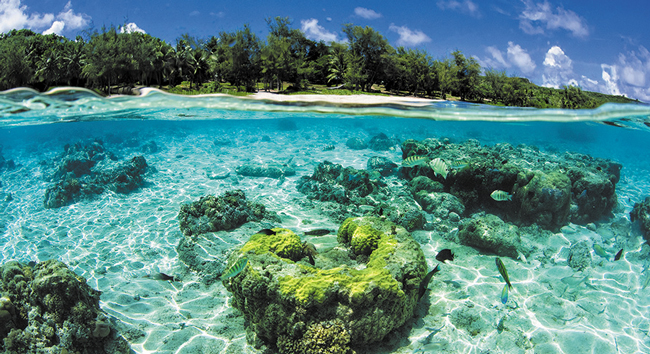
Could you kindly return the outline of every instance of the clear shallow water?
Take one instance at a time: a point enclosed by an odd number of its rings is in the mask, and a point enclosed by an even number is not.
[[[396,332],[369,352],[411,353],[417,350],[444,350],[451,353],[488,352],[642,353],[650,351],[650,295],[641,288],[650,274],[644,272],[650,251],[636,228],[622,235],[613,225],[615,221],[628,222],[632,206],[650,194],[650,138],[647,126],[649,106],[607,106],[595,111],[539,111],[442,102],[423,107],[397,105],[364,107],[324,103],[288,105],[220,97],[178,97],[152,92],[142,97],[100,98],[86,92],[58,91],[42,96],[28,90],[0,93],[0,142],[4,159],[12,159],[18,167],[0,174],[2,196],[11,194],[13,200],[0,202],[0,264],[12,260],[25,262],[59,258],[101,292],[102,308],[121,323],[120,330],[138,353],[155,352],[260,352],[246,343],[243,317],[229,305],[229,294],[219,282],[207,287],[178,261],[176,247],[181,236],[176,217],[181,203],[192,202],[207,194],[219,195],[230,189],[243,189],[248,199],[262,203],[282,217],[282,226],[298,232],[318,228],[336,229],[339,224],[306,205],[304,196],[295,189],[299,177],[312,174],[315,166],[325,160],[363,170],[370,156],[383,156],[399,164],[403,155],[398,145],[389,151],[351,150],[344,145],[351,136],[367,140],[380,132],[397,139],[447,138],[458,144],[472,138],[487,146],[501,143],[534,145],[544,152],[561,156],[566,150],[611,159],[624,165],[617,188],[619,205],[613,218],[597,223],[596,232],[578,224],[534,245],[540,250],[524,260],[504,258],[514,287],[506,306],[499,301],[502,283],[494,266],[494,256],[452,242],[435,231],[413,231],[432,269],[438,249],[452,248],[458,256],[431,282],[427,300],[419,307],[414,322]],[[50,161],[63,151],[63,145],[102,139],[106,148],[124,159],[143,154],[142,145],[153,140],[160,150],[143,156],[158,172],[147,175],[145,187],[127,195],[105,193],[94,199],[55,209],[44,209],[43,196],[50,183],[43,180],[41,161]],[[623,261],[609,262],[592,253],[593,266],[579,273],[565,265],[569,246],[581,240],[601,243],[611,255],[623,246],[627,252]],[[237,176],[235,168],[244,163],[286,162],[291,159],[297,171],[279,186],[276,179]],[[216,233],[226,249],[238,246],[267,223],[250,223],[229,232]],[[183,283],[158,281],[146,276],[159,271],[183,277]],[[318,249],[335,243],[334,237],[312,238]],[[294,122],[296,130],[284,130],[285,117]],[[396,176],[386,179],[398,186],[407,183]],[[216,181],[208,176],[228,173],[230,177]],[[215,139],[229,140],[230,145],[215,146]],[[336,146],[333,151],[322,151],[329,144]],[[604,120],[626,128],[603,124]],[[507,330],[498,330],[501,320]],[[467,325],[460,317],[472,319]]]

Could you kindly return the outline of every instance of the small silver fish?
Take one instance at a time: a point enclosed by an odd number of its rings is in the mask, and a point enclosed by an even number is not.
[[[435,176],[442,176],[444,180],[447,176],[449,171],[448,166],[443,160],[439,158],[435,158],[429,162],[429,166],[433,171]]]
[[[429,158],[425,156],[419,156],[416,155],[408,157],[402,161],[402,167],[426,166],[429,161]]]
[[[489,195],[496,201],[511,201],[512,199],[512,195],[507,193],[507,192],[500,190],[495,190]]]
[[[508,284],[505,284],[501,294],[501,302],[505,305],[508,300]]]
[[[246,258],[241,258],[233,265],[224,272],[220,278],[222,281],[235,276],[237,275],[244,270],[248,263],[248,259]]]

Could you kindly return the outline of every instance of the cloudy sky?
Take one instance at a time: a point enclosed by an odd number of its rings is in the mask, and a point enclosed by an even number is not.
[[[527,77],[536,84],[555,87],[568,84],[577,85],[587,90],[624,95],[650,102],[650,28],[650,3],[646,0],[629,0],[614,2],[610,0],[574,1],[544,0],[492,0],[370,1],[248,0],[244,1],[196,0],[180,1],[72,0],[0,0],[0,33],[13,29],[28,28],[43,33],[57,33],[72,38],[86,28],[128,24],[129,30],[140,30],[175,44],[175,39],[185,32],[204,39],[221,31],[232,31],[248,24],[263,39],[267,33],[265,18],[285,15],[312,40],[343,41],[342,25],[346,23],[372,27],[384,35],[392,45],[423,49],[439,60],[458,48],[466,55],[476,57],[483,67],[504,70],[510,75]]]

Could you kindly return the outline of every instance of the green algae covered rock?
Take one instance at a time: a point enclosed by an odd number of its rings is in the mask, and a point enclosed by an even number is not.
[[[252,330],[264,341],[284,353],[300,351],[307,353],[345,353],[354,348],[381,340],[392,330],[402,325],[413,315],[418,299],[419,286],[427,271],[427,264],[419,245],[404,228],[382,219],[371,217],[345,219],[338,232],[339,245],[329,250],[323,250],[314,257],[315,265],[308,263],[299,238],[289,229],[274,228],[275,235],[254,234],[245,245],[230,256],[229,266],[244,256],[248,259],[248,266],[239,274],[224,281],[225,287],[233,294],[232,305],[242,311]],[[323,351],[323,340],[337,344],[336,350]]]
[[[571,182],[568,175],[556,172],[545,173],[541,171],[536,171],[529,173],[520,173],[516,184],[513,189],[515,203],[520,202],[518,219],[524,224],[531,224],[535,223],[544,228],[552,230],[558,230],[568,222],[570,208],[571,194]]]
[[[2,292],[0,299],[0,351],[10,353],[59,353],[63,352],[96,353],[133,353],[128,344],[111,326],[106,314],[99,308],[99,292],[87,285],[86,280],[78,276],[64,264],[54,259],[36,264],[33,268],[14,261],[4,264],[0,269],[0,288]]]

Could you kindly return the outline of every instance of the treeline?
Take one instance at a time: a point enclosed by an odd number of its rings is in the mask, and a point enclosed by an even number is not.
[[[383,36],[372,28],[347,24],[342,28],[349,42],[328,44],[307,39],[301,30],[292,28],[289,18],[278,17],[266,20],[270,31],[265,41],[260,39],[246,26],[233,32],[222,32],[204,41],[184,34],[177,41],[175,47],[158,38],[139,32],[121,33],[114,27],[86,33],[72,40],[54,34],[43,35],[24,29],[0,35],[0,90],[16,87],[27,86],[43,91],[54,86],[82,86],[110,93],[116,89],[127,90],[136,85],[173,87],[185,82],[196,89],[207,83],[209,92],[219,92],[226,83],[240,91],[273,90],[300,91],[314,85],[335,86],[354,90],[373,91],[373,86],[381,85],[391,93],[445,99],[449,94],[466,101],[545,108],[592,108],[608,101],[631,101],[624,98],[586,92],[573,86],[556,89],[540,87],[523,78],[508,77],[504,71],[482,70],[478,62],[457,50],[445,59],[434,59],[425,51],[400,47],[394,49]]]

